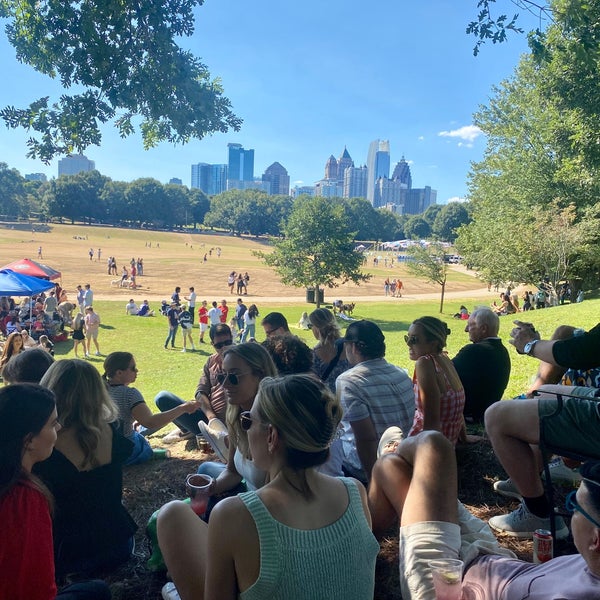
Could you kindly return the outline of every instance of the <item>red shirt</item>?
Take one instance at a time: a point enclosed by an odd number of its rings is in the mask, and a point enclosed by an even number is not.
[[[198,312],[199,322],[204,324],[208,324],[208,310],[206,307],[202,306],[198,309]]]
[[[220,318],[221,322],[223,323],[227,323],[227,316],[229,309],[228,305],[223,305],[223,304],[219,307],[220,309],[222,314]]]
[[[57,592],[54,577],[54,559],[51,517],[47,500],[40,491],[28,485],[19,484],[14,487],[0,499],[0,521],[2,525],[2,534],[0,538],[0,598],[14,600],[53,600]]]

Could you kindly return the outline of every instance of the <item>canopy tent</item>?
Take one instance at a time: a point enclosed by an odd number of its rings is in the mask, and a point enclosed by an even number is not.
[[[2,269],[0,272],[0,296],[29,296],[37,294],[55,287],[55,284],[49,281],[21,274],[8,269]]]
[[[46,290],[52,289],[56,286],[48,280],[46,280],[21,274],[8,269],[2,269],[0,272],[0,296],[32,296]],[[30,322],[32,317],[32,305],[30,301],[30,312],[29,316]]]
[[[1,269],[8,269],[20,274],[36,278],[39,278],[51,280],[57,279],[61,277],[61,272],[58,271],[48,266],[26,258],[24,259],[18,260],[1,267]]]

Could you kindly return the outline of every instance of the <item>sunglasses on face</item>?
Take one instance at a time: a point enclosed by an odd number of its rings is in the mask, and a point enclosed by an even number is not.
[[[254,421],[249,410],[241,412],[239,417],[241,426],[243,430],[247,432],[251,428]],[[262,424],[259,420],[256,422]]]
[[[231,340],[224,341],[217,343],[213,343],[213,347],[218,350],[227,346],[233,345],[232,344],[232,340],[230,339]]]
[[[574,513],[576,511],[583,515],[585,518],[597,527],[600,528],[600,523],[595,519],[580,506],[576,498],[577,491],[573,490],[566,498],[565,503],[566,508],[570,513]]]
[[[419,343],[419,339],[417,336],[413,335],[404,335],[404,339],[407,345],[410,346],[414,345]]]
[[[237,386],[241,377],[250,373],[251,372],[237,373],[227,373],[223,372],[216,375],[217,382],[221,385],[225,384],[225,382],[229,382],[232,386]]]

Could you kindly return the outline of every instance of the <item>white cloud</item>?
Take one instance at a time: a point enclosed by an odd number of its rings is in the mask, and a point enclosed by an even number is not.
[[[452,202],[457,202],[462,203],[467,202],[467,199],[463,197],[455,196],[453,197],[451,197],[446,200],[445,204],[448,204]]]
[[[476,138],[483,134],[482,130],[478,127],[474,125],[469,125],[447,131],[442,131],[437,134],[441,137],[457,138],[462,141],[458,141],[458,146],[471,148]]]
[[[304,183],[305,182],[301,180],[297,180],[293,182],[293,185],[298,186],[302,186]]]
[[[423,141],[425,140],[425,136],[422,135],[417,137],[418,141]]]

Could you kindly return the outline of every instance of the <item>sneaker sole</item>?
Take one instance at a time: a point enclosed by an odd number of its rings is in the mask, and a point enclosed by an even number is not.
[[[212,448],[214,452],[219,458],[223,462],[227,463],[227,458],[224,452],[227,450],[223,441],[212,434],[212,433],[207,424],[202,421],[201,420],[198,424],[201,431],[203,437],[208,441]]]
[[[515,499],[520,501],[522,500],[522,496],[517,492],[515,492],[507,490],[499,489],[496,485],[500,482],[494,482],[493,487],[494,491],[504,497]]]

